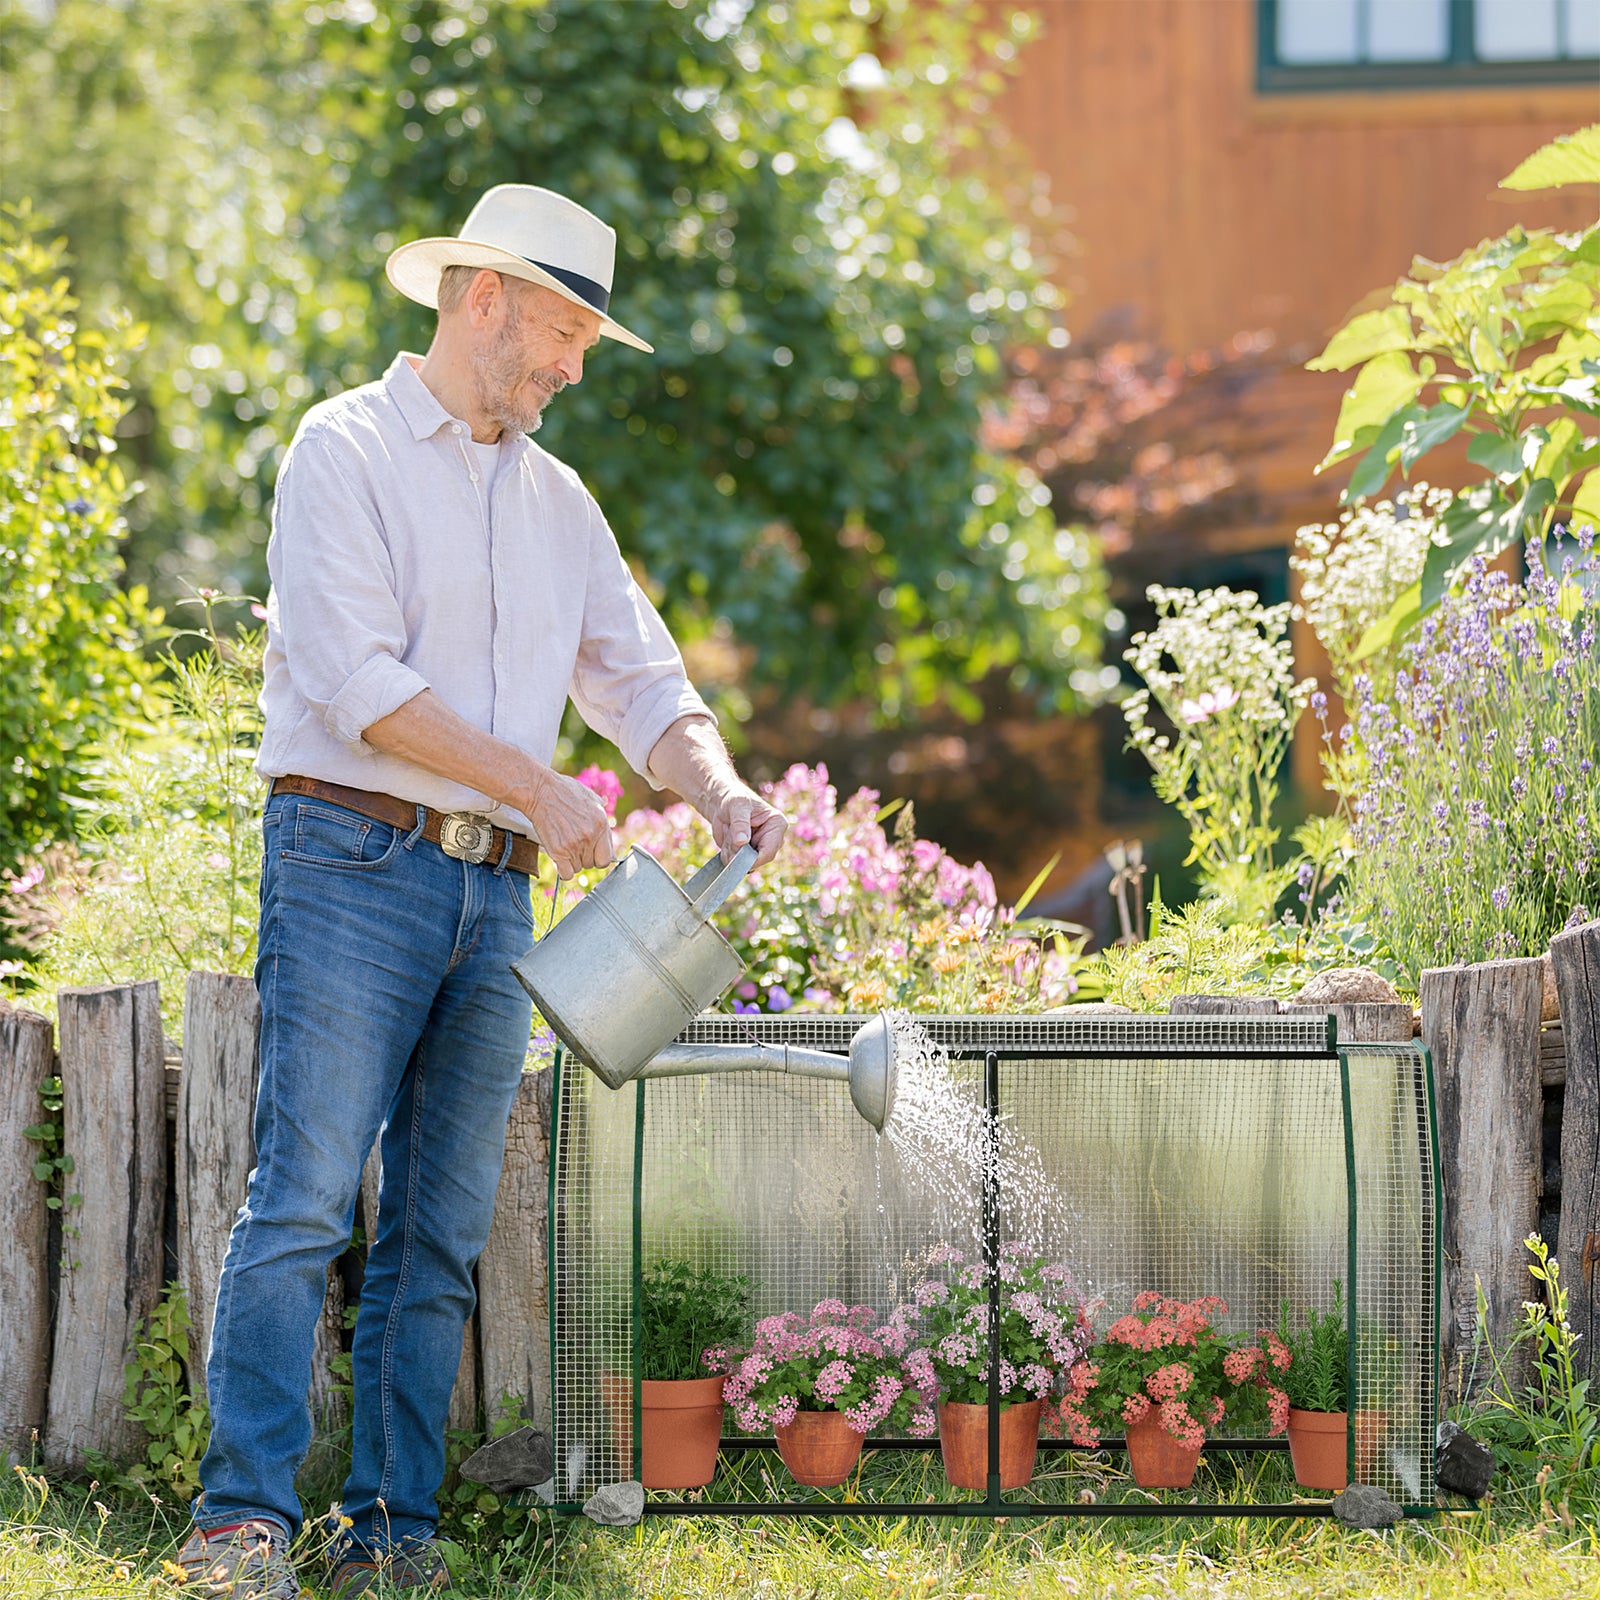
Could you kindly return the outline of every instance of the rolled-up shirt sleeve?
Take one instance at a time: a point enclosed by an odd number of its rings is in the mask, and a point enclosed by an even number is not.
[[[659,788],[647,765],[650,752],[666,730],[683,717],[696,716],[717,720],[687,678],[682,658],[659,614],[630,574],[611,529],[591,497],[589,557],[582,632],[570,697],[589,727],[614,743],[634,770]]]
[[[373,505],[350,482],[323,436],[314,432],[297,440],[280,473],[268,560],[285,660],[296,689],[330,734],[353,753],[374,754],[362,737],[366,729],[429,687],[428,681],[404,661],[408,629],[397,597],[393,563]]]

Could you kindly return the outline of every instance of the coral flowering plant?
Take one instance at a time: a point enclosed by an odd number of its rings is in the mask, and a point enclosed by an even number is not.
[[[999,1397],[1003,1406],[1050,1396],[1058,1375],[1069,1370],[1084,1351],[1087,1320],[1067,1269],[1030,1253],[1018,1242],[1003,1244],[999,1261]],[[918,1323],[919,1345],[906,1362],[912,1378],[925,1390],[935,1386],[943,1400],[963,1404],[986,1404],[991,1376],[989,1278],[984,1262],[967,1263],[959,1251],[945,1247],[933,1263],[950,1267],[949,1280],[930,1278],[918,1287],[915,1305],[900,1312]]]
[[[1058,1428],[1078,1444],[1097,1445],[1102,1431],[1119,1431],[1154,1414],[1166,1431],[1183,1444],[1198,1447],[1229,1411],[1244,1421],[1264,1416],[1270,1433],[1282,1432],[1287,1422],[1288,1398],[1276,1379],[1289,1367],[1290,1352],[1275,1332],[1264,1328],[1252,1339],[1226,1336],[1212,1320],[1227,1309],[1215,1296],[1182,1303],[1148,1290],[1134,1299],[1132,1311],[1111,1324],[1071,1372],[1056,1417]]]
[[[790,1311],[759,1320],[749,1349],[709,1349],[704,1361],[712,1371],[728,1371],[723,1393],[741,1428],[751,1433],[789,1425],[800,1411],[840,1411],[851,1429],[864,1435],[883,1425],[905,1430],[915,1437],[931,1437],[935,1430],[931,1392],[924,1392],[909,1374],[904,1357],[914,1341],[907,1308],[901,1306],[883,1323],[872,1308],[830,1299],[818,1302],[808,1317]]]

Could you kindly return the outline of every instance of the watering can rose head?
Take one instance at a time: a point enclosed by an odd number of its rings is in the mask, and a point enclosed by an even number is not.
[[[714,1351],[721,1369],[729,1372],[722,1391],[741,1428],[751,1432],[789,1425],[800,1411],[839,1411],[853,1430],[864,1435],[885,1424],[918,1437],[931,1437],[935,1429],[931,1392],[916,1381],[904,1357],[912,1336],[899,1309],[882,1323],[873,1308],[829,1299],[818,1302],[808,1317],[792,1311],[760,1319],[749,1348]]]
[[[1262,1328],[1253,1336],[1224,1334],[1213,1320],[1227,1311],[1226,1305],[1214,1295],[1183,1302],[1147,1290],[1136,1297],[1129,1313],[1112,1322],[1067,1375],[1066,1387],[1049,1427],[1080,1445],[1097,1446],[1102,1431],[1120,1431],[1154,1415],[1164,1429],[1182,1444],[1197,1448],[1228,1413],[1240,1421],[1265,1420],[1271,1433],[1281,1433],[1287,1424],[1288,1399],[1278,1379],[1290,1364],[1290,1351],[1274,1331]]]

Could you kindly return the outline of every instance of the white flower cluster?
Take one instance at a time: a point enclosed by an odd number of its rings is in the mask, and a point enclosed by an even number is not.
[[[1348,695],[1351,661],[1362,637],[1371,626],[1385,617],[1401,594],[1421,576],[1429,544],[1446,542],[1439,520],[1454,498],[1450,491],[1418,481],[1397,501],[1385,500],[1344,510],[1336,523],[1306,525],[1298,530],[1290,565],[1302,578],[1297,615],[1307,621],[1326,651],[1334,670],[1335,688]]]
[[[1289,603],[1263,607],[1255,593],[1219,588],[1200,590],[1151,586],[1147,592],[1161,619],[1153,632],[1134,635],[1124,656],[1149,686],[1129,697],[1124,706],[1135,744],[1142,747],[1151,735],[1146,719],[1151,696],[1172,721],[1192,728],[1225,711],[1243,722],[1268,727],[1292,723],[1305,705],[1313,681],[1296,682],[1287,634],[1293,610]]]

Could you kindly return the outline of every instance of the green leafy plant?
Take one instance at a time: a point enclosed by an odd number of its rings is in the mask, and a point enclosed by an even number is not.
[[[701,1379],[709,1374],[704,1353],[742,1341],[749,1332],[752,1283],[742,1275],[727,1274],[677,1258],[663,1258],[646,1267],[640,1279],[639,1356],[641,1377],[651,1380]]]
[[[74,776],[84,750],[137,712],[153,673],[143,656],[146,635],[159,625],[141,590],[122,591],[119,542],[125,533],[124,507],[136,491],[117,460],[116,430],[127,408],[125,374],[143,334],[123,318],[95,328],[82,326],[62,244],[45,238],[27,205],[0,208],[0,869],[17,865],[26,853],[75,833]]]
[[[1348,1410],[1348,1328],[1343,1301],[1342,1283],[1335,1279],[1330,1309],[1325,1312],[1312,1307],[1303,1326],[1291,1328],[1288,1302],[1284,1301],[1280,1309],[1278,1336],[1290,1352],[1290,1363],[1284,1374],[1283,1383],[1291,1407],[1301,1410],[1333,1413]]]
[[[1577,1336],[1568,1321],[1567,1291],[1560,1282],[1560,1269],[1541,1237],[1533,1233],[1524,1242],[1533,1258],[1528,1270],[1540,1286],[1540,1298],[1525,1302],[1521,1324],[1509,1346],[1497,1351],[1487,1337],[1487,1304],[1481,1282],[1477,1284],[1477,1331],[1472,1360],[1487,1360],[1490,1379],[1461,1420],[1495,1450],[1499,1463],[1525,1486],[1537,1486],[1542,1511],[1552,1503],[1560,1514],[1575,1505],[1592,1516],[1600,1511],[1600,1410],[1589,1379],[1578,1376],[1576,1357]],[[1523,1380],[1512,1375],[1525,1362],[1529,1373]]]
[[[1516,227],[1441,264],[1418,257],[1391,293],[1390,304],[1355,315],[1308,366],[1313,370],[1359,370],[1342,403],[1333,445],[1317,470],[1356,461],[1342,498],[1347,503],[1381,493],[1396,468],[1406,475],[1427,453],[1462,432],[1468,435],[1467,459],[1488,475],[1478,487],[1457,496],[1439,517],[1443,538],[1428,546],[1421,572],[1362,640],[1362,651],[1387,646],[1437,605],[1455,572],[1475,551],[1493,555],[1521,537],[1538,541],[1551,521],[1600,521],[1600,438],[1584,434],[1579,419],[1600,414],[1600,223],[1577,235]],[[1505,182],[1523,189],[1581,182],[1600,149],[1600,124],[1538,152]]]
[[[128,1417],[142,1426],[147,1438],[144,1460],[129,1473],[137,1481],[152,1480],[186,1500],[199,1492],[198,1467],[209,1438],[209,1410],[204,1396],[192,1390],[185,1378],[191,1323],[185,1294],[176,1282],[169,1283],[155,1311],[142,1323],[125,1369],[124,1406]]]
[[[80,1205],[82,1198],[80,1193],[67,1193],[65,1180],[73,1174],[75,1167],[74,1157],[64,1149],[63,1101],[61,1079],[52,1076],[41,1081],[38,1091],[41,1106],[47,1114],[46,1119],[23,1129],[23,1136],[39,1148],[32,1167],[33,1176],[50,1190],[45,1206],[53,1211]]]
[[[47,994],[68,983],[159,980],[168,1035],[181,1038],[183,995],[190,970],[249,971],[254,958],[258,909],[260,783],[252,768],[261,725],[257,703],[263,635],[259,628],[228,629],[221,620],[224,609],[247,603],[205,591],[195,602],[204,616],[201,628],[179,631],[162,659],[164,678],[147,689],[144,725],[112,734],[93,757],[84,756],[79,828],[84,853],[38,875],[19,898],[31,907],[34,982]]]

